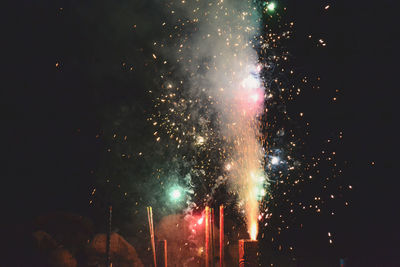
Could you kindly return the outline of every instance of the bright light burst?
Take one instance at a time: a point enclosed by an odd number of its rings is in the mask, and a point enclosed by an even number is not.
[[[170,189],[169,194],[170,200],[173,202],[180,202],[178,201],[182,200],[183,194],[183,189],[179,186],[174,186]]]
[[[269,3],[267,6],[267,10],[273,12],[275,10],[276,6],[277,5],[273,2]]]
[[[279,157],[275,156],[274,155],[271,159],[271,164],[276,165],[277,165],[281,162],[280,161]]]

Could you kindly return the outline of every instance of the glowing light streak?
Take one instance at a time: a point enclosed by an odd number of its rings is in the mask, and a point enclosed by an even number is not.
[[[250,236],[251,240],[256,240],[258,231],[258,225],[256,221],[254,222],[252,222],[250,226]]]

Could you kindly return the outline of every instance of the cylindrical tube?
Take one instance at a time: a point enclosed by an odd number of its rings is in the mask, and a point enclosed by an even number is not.
[[[207,206],[206,205],[205,212],[205,266],[208,267],[209,267],[209,242],[210,218],[210,208]]]
[[[214,226],[215,224],[214,219],[215,221],[214,212],[214,208],[211,208],[211,220],[210,227],[211,231],[210,237],[211,235],[211,267],[215,267],[215,248],[214,231]]]
[[[156,253],[157,251],[157,266],[160,267],[167,267],[167,240],[161,240],[157,242]]]
[[[156,254],[155,242],[154,231],[153,218],[152,207],[150,206],[148,207],[147,208],[148,219],[149,225],[150,238],[152,249],[153,255],[153,259],[154,267],[157,267]]]
[[[220,248],[220,267],[224,267],[224,206],[222,205],[220,205],[219,210],[219,224],[220,230],[219,234]]]
[[[239,267],[258,267],[258,241],[256,240],[245,240],[241,239],[243,240],[239,240]]]

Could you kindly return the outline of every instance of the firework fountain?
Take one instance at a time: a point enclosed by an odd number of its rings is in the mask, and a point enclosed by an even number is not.
[[[249,3],[249,11],[240,13],[236,27],[227,29],[224,31],[237,33],[233,44],[228,43],[219,53],[227,55],[215,62],[217,74],[210,74],[210,79],[218,90],[212,91],[219,104],[217,108],[221,114],[220,127],[221,133],[227,141],[230,150],[226,158],[225,167],[229,169],[228,182],[232,189],[239,197],[239,207],[244,210],[249,234],[251,239],[255,240],[258,232],[257,218],[259,213],[259,201],[267,181],[263,166],[263,150],[260,142],[261,138],[260,129],[260,118],[264,110],[264,85],[260,77],[262,66],[258,63],[257,54],[252,43],[252,35],[256,33],[255,21],[258,13],[252,9]],[[219,77],[215,80],[215,75]]]
[[[263,154],[261,146],[259,142],[259,128],[258,118],[263,106],[263,89],[261,89],[261,85],[256,76],[259,73],[251,73],[242,81],[239,95],[232,108],[234,120],[230,128],[234,141],[234,153],[232,166],[235,166],[231,172],[232,177],[237,186],[240,199],[245,208],[246,218],[250,239],[255,240],[257,235],[258,229],[257,219],[259,211],[259,196],[262,191],[266,181],[262,165]]]
[[[174,3],[168,6],[174,16],[179,17],[172,28],[171,40],[158,44],[166,65],[173,61],[177,69],[173,74],[167,72],[162,74],[163,86],[168,92],[160,97],[156,108],[169,104],[168,113],[153,119],[165,129],[169,137],[177,141],[177,149],[181,149],[185,142],[194,144],[199,153],[207,152],[206,157],[210,158],[217,154],[221,165],[220,169],[208,166],[203,159],[197,166],[204,175],[217,178],[222,173],[231,192],[237,196],[239,210],[244,213],[250,239],[256,239],[258,230],[259,200],[265,190],[268,180],[264,172],[264,152],[261,144],[260,119],[264,112],[265,86],[260,76],[263,66],[259,62],[256,47],[256,38],[259,34],[260,12],[255,6],[253,1],[226,1],[220,0],[214,2],[184,1],[180,4]],[[213,192],[206,192],[212,197],[214,189],[209,189]],[[219,183],[213,183],[215,189]],[[159,57],[153,54],[154,59]],[[164,22],[164,27],[169,26]],[[161,137],[156,137],[158,142]]]
[[[244,210],[249,234],[253,240],[257,235],[258,200],[261,189],[266,183],[263,167],[263,155],[260,141],[260,128],[259,119],[263,111],[264,97],[264,87],[259,75],[262,66],[258,64],[258,57],[252,43],[257,30],[257,12],[253,7],[251,2],[246,1],[234,9],[232,3],[219,2],[207,8],[208,15],[199,27],[200,34],[207,37],[211,33],[217,36],[213,38],[211,37],[201,40],[201,45],[194,37],[194,43],[188,46],[199,46],[199,52],[193,57],[201,60],[212,57],[207,63],[202,62],[207,71],[200,75],[195,75],[190,81],[194,88],[201,88],[209,98],[215,101],[212,107],[218,114],[218,134],[226,141],[223,150],[227,152],[223,156],[228,172],[228,183],[232,190],[239,196],[239,207]],[[190,64],[186,67],[198,74],[198,70],[192,68],[198,64]],[[225,13],[220,12],[225,9]]]

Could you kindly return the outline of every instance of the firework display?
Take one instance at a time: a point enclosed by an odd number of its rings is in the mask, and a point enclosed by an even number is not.
[[[309,125],[303,112],[295,114],[289,111],[291,104],[308,88],[318,87],[319,77],[309,77],[305,74],[297,71],[292,62],[292,54],[288,49],[295,25],[287,16],[287,9],[282,3],[269,1],[165,1],[159,27],[161,34],[154,38],[145,66],[152,67],[152,82],[147,91],[152,102],[152,108],[145,113],[152,141],[146,142],[151,149],[141,144],[143,150],[129,148],[127,135],[112,134],[113,149],[109,149],[116,157],[141,161],[150,166],[151,172],[143,174],[149,181],[135,182],[153,193],[134,201],[138,214],[144,202],[156,206],[162,224],[162,217],[177,213],[190,225],[188,234],[184,237],[189,260],[197,265],[204,261],[207,266],[216,260],[214,229],[213,210],[223,203],[230,229],[225,229],[228,242],[236,243],[241,238],[259,241],[260,248],[273,242],[273,248],[282,251],[280,234],[291,231],[291,226],[301,227],[300,217],[310,212],[321,213],[324,207],[332,217],[335,211],[329,211],[329,202],[337,197],[335,192],[326,190],[328,185],[343,172],[335,160],[335,145],[343,136],[342,132],[327,140],[320,155],[309,154],[306,149],[306,140],[310,136]],[[307,196],[307,184],[319,184],[323,193],[319,196],[316,190]],[[352,190],[352,186],[339,184],[340,191]],[[320,38],[317,45],[323,48],[328,44]],[[331,173],[320,173],[320,166],[329,169]],[[224,257],[223,249],[220,244],[221,265]],[[294,244],[285,248],[294,254]],[[123,190],[119,181],[117,190]],[[123,198],[130,199],[126,191]]]
[[[398,248],[400,243],[398,201],[398,99],[398,8],[395,0],[370,1],[226,0],[101,0],[63,1],[13,1],[6,13],[6,20],[2,115],[2,201],[4,205],[1,229],[5,243],[1,266],[180,266],[184,267],[247,266],[280,267],[363,266],[400,266]]]

